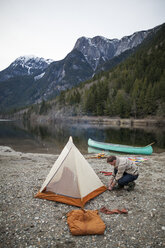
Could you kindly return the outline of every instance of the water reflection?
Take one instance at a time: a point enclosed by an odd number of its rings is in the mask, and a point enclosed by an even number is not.
[[[19,151],[28,152],[37,152],[59,154],[65,145],[68,140],[69,136],[72,136],[75,144],[80,150],[84,154],[88,153],[88,149],[87,142],[89,137],[98,141],[114,143],[137,146],[144,146],[149,144],[155,142],[153,147],[155,152],[160,152],[165,151],[165,129],[161,128],[151,128],[143,129],[111,127],[108,126],[83,124],[57,123],[55,122],[49,125],[33,125],[29,123],[13,122],[0,122],[0,145],[5,145],[10,146],[14,149]]]

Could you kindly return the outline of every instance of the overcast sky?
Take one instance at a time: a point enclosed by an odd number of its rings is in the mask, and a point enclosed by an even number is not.
[[[100,35],[110,39],[117,38],[119,39],[126,35],[130,35],[137,31],[146,30],[152,28],[165,22],[165,0],[0,0],[0,70],[4,69],[17,58],[24,55],[33,55],[47,59],[50,58],[56,61],[64,58],[73,48],[77,39],[82,36],[90,37],[91,38],[95,36]]]

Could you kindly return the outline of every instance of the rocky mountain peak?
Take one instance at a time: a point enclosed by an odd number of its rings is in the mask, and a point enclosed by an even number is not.
[[[101,36],[95,36],[97,37],[90,38],[82,37],[78,39],[74,47],[74,49],[76,49],[80,51],[83,54],[87,61],[93,69],[94,70],[96,69],[99,63],[100,59],[101,59],[106,61],[111,56],[112,56],[113,47],[114,45],[112,41]]]
[[[119,55],[127,50],[131,49],[139,45],[148,35],[152,30],[146,30],[148,31],[144,31],[136,32],[129,36],[125,36],[121,39],[108,39],[102,36],[96,36],[92,38],[90,38],[82,37],[78,39],[74,47],[75,50],[75,48],[83,53],[88,63],[90,64],[94,71],[96,70],[100,62],[105,62],[113,58],[114,57]]]

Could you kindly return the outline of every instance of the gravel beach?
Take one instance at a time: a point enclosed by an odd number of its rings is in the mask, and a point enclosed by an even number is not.
[[[65,204],[34,198],[34,195],[37,193],[58,156],[57,155],[43,154],[23,153],[14,151],[10,147],[0,146],[0,195],[0,247],[4,248],[17,247],[22,248],[26,247],[33,248],[42,247],[46,248],[53,247],[61,248],[66,247],[78,247],[91,248],[95,247],[130,248],[152,248],[165,247],[165,171],[165,153],[158,154],[154,153],[150,156],[142,156],[148,160],[139,163],[140,175],[137,181],[134,191],[128,192],[127,190],[115,191],[107,191],[91,200],[85,205],[85,209],[98,210],[104,206],[109,209],[119,209],[126,208],[129,214],[117,214],[109,215],[99,212],[101,219],[105,222],[106,228],[104,235],[72,236],[69,229],[66,216],[68,212],[79,208]],[[100,173],[100,171],[112,171],[112,167],[107,164],[105,159],[91,158],[91,155],[86,155],[85,157],[101,180],[107,186],[110,177]]]

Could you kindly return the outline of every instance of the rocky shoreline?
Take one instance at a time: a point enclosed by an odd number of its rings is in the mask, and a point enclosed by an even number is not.
[[[58,156],[49,154],[37,154],[16,152],[8,147],[0,146],[0,191],[1,195],[0,210],[1,223],[0,230],[0,247],[6,248],[15,247],[23,248],[27,247],[31,248],[66,247],[87,247],[140,248],[150,248],[165,247],[165,219],[164,206],[165,198],[164,194],[165,178],[164,180],[165,170],[164,164],[165,158],[165,153],[158,154],[154,153],[150,156],[142,156],[148,159],[139,164],[140,170],[140,175],[137,181],[134,191],[130,192],[124,190],[118,191],[107,191],[87,203],[85,209],[99,210],[104,206],[109,209],[117,209],[125,208],[129,211],[127,215],[121,214],[107,215],[99,211],[100,216],[106,225],[105,235],[72,236],[67,225],[67,213],[78,207],[70,206],[65,204],[34,198],[34,196],[38,191]],[[108,166],[105,159],[90,158],[92,157],[86,154],[86,158],[96,173],[106,186],[108,183],[109,177],[100,173],[100,171],[110,171],[113,169]]]

